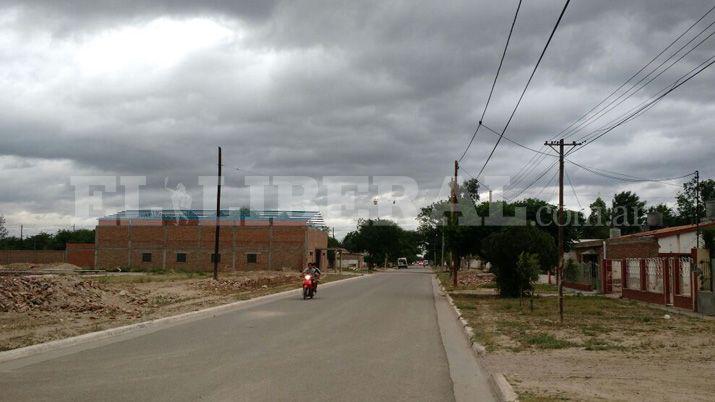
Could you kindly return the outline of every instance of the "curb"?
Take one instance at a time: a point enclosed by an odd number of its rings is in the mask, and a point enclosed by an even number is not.
[[[474,331],[463,317],[460,309],[455,304],[452,298],[443,286],[439,280],[435,276],[434,280],[439,284],[439,289],[446,298],[448,302],[452,307],[464,330],[465,335],[471,344],[471,348],[475,355],[477,361],[489,375],[489,383],[495,396],[502,402],[518,402],[518,396],[513,389],[502,373],[491,373],[482,363],[480,358],[485,356],[487,352],[484,346],[477,342],[473,341]]]
[[[42,343],[0,352],[0,364],[19,359],[33,356],[42,353],[56,351],[94,341],[102,340],[121,335],[127,334],[144,329],[150,329],[168,324],[177,324],[193,320],[211,317],[237,309],[283,297],[293,293],[299,294],[302,288],[298,288],[257,297],[252,299],[238,301],[208,308],[156,319],[122,326]],[[368,277],[370,275],[361,275],[322,284],[322,287],[330,287],[337,284]]]

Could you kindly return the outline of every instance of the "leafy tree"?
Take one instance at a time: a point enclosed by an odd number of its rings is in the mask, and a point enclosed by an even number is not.
[[[629,234],[638,232],[641,226],[645,221],[645,202],[641,201],[638,195],[629,191],[625,191],[620,193],[615,194],[612,201],[611,214],[611,225],[616,228],[620,228],[622,234]]]
[[[530,198],[522,201],[514,202],[514,208],[522,207],[526,209],[526,219],[531,222],[535,222],[538,228],[548,233],[557,243],[558,239],[558,207],[550,204],[545,201],[537,199]],[[580,212],[564,209],[564,235],[565,251],[570,250],[574,242],[582,237],[582,228],[584,219]]]
[[[683,191],[679,192],[676,197],[678,215],[683,223],[695,223],[696,209],[696,181],[694,177],[691,181],[683,184]],[[715,180],[711,179],[700,181],[699,191],[700,207],[697,212],[697,216],[701,218],[705,217],[705,203],[706,201],[715,199]]]
[[[95,231],[88,229],[80,229],[75,231],[65,230],[59,230],[55,235],[42,232],[35,235],[26,237],[23,239],[14,236],[6,237],[0,240],[0,249],[33,250],[64,250],[67,242],[74,242],[93,243],[95,239]]]
[[[605,239],[609,237],[609,231],[611,211],[607,206],[604,200],[599,195],[593,203],[589,205],[590,213],[583,230],[583,238]]]
[[[353,252],[364,252],[369,253],[364,260],[372,266],[377,266],[382,265],[386,262],[393,262],[399,257],[406,257],[409,261],[413,261],[419,251],[417,235],[413,232],[407,231],[398,226],[395,222],[385,219],[369,220],[360,220],[356,230],[348,233],[343,241],[343,246]]]
[[[523,281],[526,276],[519,268],[519,256],[524,253],[537,255],[540,269],[547,269],[556,265],[558,258],[556,244],[550,235],[532,225],[506,227],[499,231],[488,236],[483,242],[483,252],[492,265],[492,270],[496,277],[496,283],[502,297],[518,297],[531,287]]]
[[[680,225],[685,223],[673,210],[665,204],[662,203],[657,205],[649,207],[648,214],[654,213],[658,213],[662,216],[662,220],[663,226],[668,227]]]
[[[520,295],[523,295],[524,293],[533,294],[534,285],[538,279],[539,274],[541,271],[541,267],[539,261],[539,255],[534,253],[529,253],[523,252],[519,254],[516,267],[516,280],[519,285]]]

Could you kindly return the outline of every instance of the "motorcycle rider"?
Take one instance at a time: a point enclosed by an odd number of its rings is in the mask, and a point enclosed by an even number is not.
[[[303,271],[303,275],[309,274],[312,278],[314,285],[314,292],[317,293],[317,288],[320,277],[322,273],[315,263],[309,263],[307,268]]]

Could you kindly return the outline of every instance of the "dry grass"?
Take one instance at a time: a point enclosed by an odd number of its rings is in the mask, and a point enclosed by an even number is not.
[[[528,299],[502,299],[495,296],[452,293],[453,299],[474,331],[476,340],[489,350],[483,362],[491,371],[504,373],[523,401],[594,400],[711,400],[715,392],[715,384],[705,373],[715,373],[715,320],[668,312],[670,319],[665,318],[666,312],[638,302],[595,296],[566,295],[564,321],[559,323],[557,298],[549,295],[534,298],[532,308]]]
[[[715,322],[687,316],[675,314],[669,319],[665,319],[663,310],[648,307],[636,302],[617,300],[599,296],[566,296],[564,322],[560,323],[558,317],[558,301],[556,297],[534,297],[532,311],[530,299],[501,299],[497,297],[456,294],[452,296],[466,319],[475,323],[477,341],[484,344],[487,350],[508,350],[516,352],[531,349],[583,348],[587,350],[610,350],[633,351],[646,349],[679,346],[667,341],[694,333],[715,333]]]

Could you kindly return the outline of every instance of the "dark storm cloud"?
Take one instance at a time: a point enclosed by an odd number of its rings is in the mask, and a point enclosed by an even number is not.
[[[223,145],[229,186],[238,186],[242,179],[234,168],[250,169],[257,174],[326,175],[407,175],[415,178],[433,196],[451,170],[451,161],[462,153],[481,113],[517,2],[355,1],[70,1],[2,1],[0,68],[0,132],[3,138],[0,161],[14,165],[24,158],[44,168],[22,170],[41,191],[13,191],[15,180],[2,180],[1,211],[11,216],[18,211],[71,213],[72,197],[67,178],[72,174],[147,175],[151,179],[145,202],[158,205],[167,200],[163,177],[188,184],[196,199],[201,197],[196,177],[215,172],[215,145]],[[601,100],[712,6],[707,1],[614,1],[573,1],[507,135],[536,149]],[[715,74],[707,70],[640,118],[617,129],[572,157],[581,163],[644,177],[670,177],[698,169],[712,177],[710,135],[715,108],[710,88],[715,87]],[[128,27],[143,27],[162,17],[179,21],[200,17],[214,22],[232,34],[178,55],[161,68],[141,64],[86,71],[82,56],[93,62],[133,49],[109,49],[97,56],[82,46]],[[498,131],[503,126],[563,5],[561,1],[525,1],[485,123]],[[585,128],[573,138],[592,132],[662,88],[715,53],[714,37],[612,113]],[[485,174],[512,177],[533,154],[503,140]],[[572,178],[586,205],[600,192],[607,199],[623,185],[571,168]],[[462,164],[467,171],[476,174],[497,137],[482,131]],[[644,183],[637,188],[653,200],[673,196],[674,187]],[[524,180],[509,194],[517,193],[547,166],[547,161],[529,169]],[[523,196],[552,196],[554,187],[543,188],[550,174]],[[693,34],[715,19],[714,13]]]

